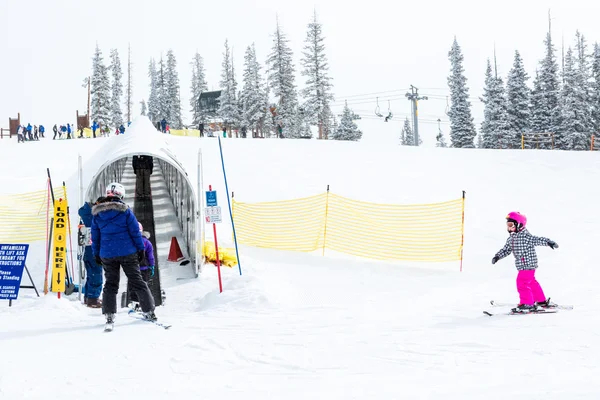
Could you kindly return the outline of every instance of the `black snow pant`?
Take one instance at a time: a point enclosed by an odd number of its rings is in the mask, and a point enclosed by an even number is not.
[[[136,294],[143,312],[154,311],[155,305],[153,297],[146,282],[142,278],[137,253],[134,253],[129,255],[111,258],[102,258],[102,262],[105,274],[105,283],[103,291],[102,306],[102,314],[117,313],[117,296],[119,288],[120,276],[120,268],[122,267],[125,274],[128,280],[128,284],[132,291]]]

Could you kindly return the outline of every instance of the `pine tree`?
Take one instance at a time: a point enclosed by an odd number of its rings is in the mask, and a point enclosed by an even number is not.
[[[591,95],[593,129],[596,135],[596,139],[600,139],[600,45],[597,43],[595,43],[593,52],[592,61],[592,74],[593,80],[591,86],[592,86]]]
[[[543,102],[542,89],[541,79],[538,71],[536,69],[536,75],[533,82],[533,88],[531,93],[530,102],[530,115],[531,113],[530,131],[534,133],[544,132],[545,111]]]
[[[208,91],[208,86],[206,80],[205,74],[204,61],[200,54],[197,51],[191,63],[192,67],[191,95],[190,102],[193,124],[196,125],[205,120],[206,116],[204,114],[203,110],[200,109],[199,104],[200,95],[204,92]]]
[[[156,82],[158,105],[159,112],[158,115],[158,121],[165,119],[170,126],[172,122],[171,115],[171,99],[168,92],[168,83],[166,69],[164,61],[161,55],[158,65],[157,69]]]
[[[260,121],[260,128],[262,135],[262,137],[269,138],[272,136],[275,131],[274,116],[271,110],[272,106],[274,109],[274,105],[270,103],[270,88],[266,84],[263,100],[263,104],[261,116]]]
[[[346,101],[340,122],[333,136],[333,140],[345,140],[356,141],[360,140],[362,136],[362,132],[358,128],[352,117],[352,112],[348,106]]]
[[[176,58],[172,49],[169,49],[167,53],[166,74],[166,92],[168,99],[169,123],[171,129],[181,129],[183,125],[181,110],[180,87]]]
[[[128,46],[128,65],[127,72],[128,80],[127,78],[126,101],[126,112],[127,122],[130,122],[132,117],[133,100],[132,99],[133,94],[132,71],[131,52],[131,48],[132,47]]]
[[[554,137],[555,143],[558,148],[562,148],[563,144],[563,140],[559,133],[561,121],[561,114],[559,96],[560,98],[560,85],[558,73],[559,68],[556,60],[555,51],[550,33],[548,33],[544,42],[546,47],[546,54],[544,58],[540,63],[539,74],[539,85],[540,91],[539,93],[540,101],[538,105],[540,108],[538,116],[540,119],[540,132],[554,133]],[[551,148],[550,144],[538,146],[541,148]]]
[[[144,99],[142,99],[141,103],[140,101],[141,110],[141,114],[142,116],[146,116],[147,114],[147,108],[146,103]]]
[[[93,60],[91,83],[91,118],[99,124],[101,125],[102,129],[108,127],[111,121],[111,110],[110,106],[111,102],[111,89],[108,68],[105,66],[100,48],[96,44],[96,48]]]
[[[518,51],[515,51],[515,55],[513,65],[509,73],[507,81],[507,113],[509,129],[509,144],[511,148],[521,148],[521,137],[523,133],[530,131],[531,127],[531,111],[530,107],[531,97],[531,92],[527,84],[529,77],[524,67],[523,61]]]
[[[238,103],[236,99],[236,90],[235,85],[234,72],[228,40],[225,40],[225,51],[223,55],[221,78],[220,84],[221,88],[221,94],[219,98],[220,106],[218,112],[221,117],[228,128],[231,129],[237,123],[238,117]]]
[[[319,139],[323,139],[323,126],[326,120],[325,112],[330,103],[335,99],[332,93],[333,86],[329,74],[329,67],[325,51],[324,38],[322,32],[322,26],[317,20],[317,15],[315,10],[312,22],[308,24],[308,30],[301,62],[303,67],[302,75],[307,78],[305,88],[300,92],[306,101],[303,106],[305,116],[310,124],[320,126]]]
[[[504,93],[503,82],[492,69],[490,61],[488,58],[485,76],[485,85],[483,97],[481,100],[484,104],[484,120],[481,127],[481,133],[484,148],[508,148],[509,144],[513,142],[509,136],[508,121],[506,109],[506,101]]]
[[[584,36],[577,30],[576,35],[575,53],[574,57],[577,79],[578,94],[580,103],[580,107],[578,115],[582,130],[588,136],[588,143],[594,128],[593,114],[594,110],[593,106],[592,87],[592,73],[590,61],[590,56],[587,51],[587,45]]]
[[[401,133],[401,144],[403,145],[410,146],[414,146],[414,132],[413,134],[411,123],[407,117],[404,122],[403,127]]]
[[[278,21],[274,35],[272,51],[267,60],[268,70],[268,81],[270,86],[277,101],[277,106],[275,119],[275,123],[283,128],[284,136],[286,136],[285,132],[293,130],[293,125],[297,120],[297,112],[298,98],[295,83],[295,73],[293,61],[293,54],[286,36],[281,30]]]
[[[467,80],[464,74],[463,62],[464,57],[455,37],[449,56],[451,64],[451,73],[448,79],[448,83],[450,90],[451,105],[448,113],[450,120],[450,138],[452,147],[469,148],[473,148],[476,132],[471,111],[471,104],[469,101],[469,91],[466,84]]]
[[[148,116],[150,120],[154,123],[160,121],[160,113],[161,115],[160,103],[158,95],[158,74],[155,60],[151,58],[149,66],[148,76],[150,80],[150,94],[148,100]]]
[[[260,66],[257,60],[255,46],[253,44],[246,49],[244,64],[243,81],[243,87],[240,95],[241,113],[241,127],[249,130],[252,132],[258,132],[259,124],[260,120],[263,115],[263,111],[265,99],[264,86],[260,76]]]
[[[123,115],[121,107],[121,98],[123,94],[122,75],[121,61],[117,49],[112,49],[110,53],[111,62],[110,67],[112,74],[112,85],[111,89],[112,93],[111,104],[111,121],[114,127],[119,127],[123,122]]]
[[[570,47],[566,54],[564,72],[564,84],[562,92],[562,124],[560,128],[561,136],[563,139],[562,148],[573,150],[587,150],[589,134],[585,125],[585,119],[582,110],[586,105],[583,101],[584,98],[579,81],[580,77],[575,62],[572,49]]]

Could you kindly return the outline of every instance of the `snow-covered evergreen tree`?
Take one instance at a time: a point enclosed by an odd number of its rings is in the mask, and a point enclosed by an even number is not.
[[[508,76],[506,89],[507,95],[507,111],[509,130],[509,143],[510,148],[521,148],[521,137],[524,132],[528,132],[531,127],[531,111],[530,107],[531,97],[531,92],[527,84],[529,77],[525,70],[523,61],[519,52],[515,50],[514,62]]]
[[[538,71],[536,69],[536,75],[533,82],[533,87],[530,98],[530,112],[531,116],[530,123],[530,132],[537,133],[544,132],[544,125],[546,118],[543,102],[541,79]]]
[[[112,85],[111,90],[112,94],[111,101],[111,121],[113,126],[118,127],[123,123],[123,115],[121,105],[121,98],[123,94],[122,73],[121,61],[117,49],[112,49],[110,53],[111,62],[110,65],[110,70],[112,74]]]
[[[293,61],[293,53],[289,45],[289,41],[277,22],[276,30],[274,36],[272,51],[268,57],[267,61],[268,69],[268,81],[276,100],[277,107],[276,110],[275,123],[283,128],[283,133],[286,137],[286,131],[292,129],[294,124],[297,120],[297,112],[298,98],[295,83],[295,71]]]
[[[595,43],[592,57],[592,74],[593,80],[591,84],[591,96],[593,129],[596,134],[596,138],[600,140],[600,44]]]
[[[413,134],[411,123],[407,117],[404,122],[403,127],[401,133],[401,145],[412,146],[414,146],[414,132]]]
[[[197,125],[206,118],[199,106],[199,100],[201,93],[208,91],[208,86],[206,81],[206,77],[204,65],[204,61],[201,55],[197,51],[191,63],[192,67],[191,94],[190,103],[192,115],[192,124]]]
[[[578,30],[576,33],[576,44],[574,50],[574,59],[577,78],[578,94],[581,106],[578,116],[583,130],[587,136],[589,140],[594,129],[592,96],[591,92],[592,88],[592,73],[590,59],[590,54],[588,54],[586,41],[583,35]],[[570,144],[573,142],[568,140]]]
[[[506,109],[506,101],[502,79],[497,77],[497,73],[492,71],[490,60],[488,59],[486,68],[484,93],[481,100],[484,104],[484,120],[481,127],[481,133],[484,148],[496,149],[501,148],[507,148],[515,141],[509,136],[508,119]]]
[[[132,71],[131,52],[131,48],[129,45],[128,50],[128,57],[127,76],[126,99],[126,114],[127,122],[130,122],[132,119],[133,100],[132,99],[133,94]]]
[[[172,49],[169,49],[167,53],[166,74],[166,92],[168,97],[169,109],[169,117],[168,121],[171,129],[181,129],[183,125],[181,110],[180,87],[180,83],[177,68],[177,63],[176,58]]]
[[[571,47],[567,51],[565,59],[565,65],[563,73],[564,77],[564,83],[562,93],[562,123],[560,128],[561,138],[563,138],[562,148],[572,150],[587,150],[589,147],[589,131],[586,125],[586,113],[582,111],[589,105],[585,103],[586,95],[582,89],[580,71],[578,71],[575,59]]]
[[[260,66],[257,60],[255,46],[253,44],[246,49],[244,62],[243,83],[243,87],[240,94],[241,114],[241,127],[245,127],[249,132],[258,132],[260,120],[264,113],[265,97],[264,85],[260,76]]]
[[[168,92],[168,81],[165,63],[161,55],[157,68],[156,82],[158,105],[159,112],[158,115],[158,122],[164,118],[167,122],[167,124],[172,125],[171,112],[171,99]]]
[[[318,22],[315,10],[312,22],[308,24],[308,29],[304,47],[303,56],[301,61],[303,68],[302,75],[306,77],[306,86],[302,89],[301,93],[304,98],[304,114],[311,125],[316,125],[320,127],[319,138],[323,139],[323,126],[326,122],[325,110],[334,99],[332,91],[333,86],[329,74],[329,68],[325,49],[324,38],[322,32],[322,25]]]
[[[274,116],[271,111],[271,107],[275,107],[270,102],[270,90],[268,85],[265,85],[265,90],[263,99],[263,103],[262,112],[260,120],[260,128],[263,138],[270,138],[275,132]]]
[[[148,100],[148,116],[150,120],[154,123],[160,121],[161,110],[158,92],[158,73],[155,60],[151,59],[149,64],[149,68],[148,75],[150,82],[150,94]]]
[[[111,88],[108,68],[105,66],[102,53],[97,44],[93,60],[91,82],[90,88],[91,94],[91,119],[101,125],[103,129],[110,126],[111,120]]]
[[[449,57],[451,65],[451,73],[448,79],[448,83],[450,90],[450,95],[451,105],[448,113],[450,121],[450,138],[452,147],[469,148],[473,148],[476,132],[471,111],[471,104],[469,100],[469,91],[467,85],[467,80],[464,74],[463,60],[464,60],[460,46],[455,38],[451,49],[449,53]]]
[[[147,114],[147,107],[146,103],[144,99],[142,99],[142,101],[140,103],[141,110],[141,114],[142,116],[146,116]]]
[[[537,116],[540,120],[540,132],[550,132],[554,133],[555,146],[559,148],[563,147],[563,140],[559,133],[561,121],[560,99],[560,82],[558,73],[559,69],[550,32],[548,33],[544,42],[546,47],[546,53],[544,58],[540,63],[538,74],[540,92],[539,93],[540,101],[538,105],[540,109]],[[551,148],[551,145],[540,145],[540,148]]]
[[[219,99],[220,105],[218,113],[228,128],[231,129],[237,123],[239,113],[238,108],[239,103],[236,99],[236,85],[234,76],[234,72],[228,40],[225,40],[225,51],[223,55],[221,78],[220,84],[221,88],[221,94]]]
[[[326,105],[323,111],[322,135],[322,139],[330,139],[335,131],[335,127],[334,124],[335,120],[335,116],[332,111],[329,105]]]
[[[360,140],[362,136],[362,132],[358,128],[352,117],[352,112],[346,103],[344,107],[340,122],[335,131],[333,137],[334,140],[347,140],[356,141]]]

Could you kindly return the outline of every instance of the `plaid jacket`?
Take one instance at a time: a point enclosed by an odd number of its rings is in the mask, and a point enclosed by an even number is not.
[[[549,238],[533,236],[529,233],[527,229],[523,230],[515,233],[511,233],[505,245],[496,255],[500,259],[501,259],[513,253],[515,260],[515,265],[518,270],[533,270],[537,269],[538,265],[537,255],[535,250],[535,246],[548,246]]]

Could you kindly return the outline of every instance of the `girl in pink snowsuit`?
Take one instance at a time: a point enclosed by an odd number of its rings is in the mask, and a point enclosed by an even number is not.
[[[515,265],[518,271],[516,283],[520,299],[519,305],[512,311],[525,312],[535,310],[537,306],[546,307],[549,305],[542,289],[535,277],[535,272],[538,266],[537,253],[536,255],[535,246],[548,246],[553,249],[559,248],[557,243],[545,237],[532,236],[526,228],[527,218],[518,212],[511,212],[506,216],[507,224],[507,229],[510,235],[504,247],[496,253],[492,260],[493,265],[499,260],[513,253],[515,260]]]

